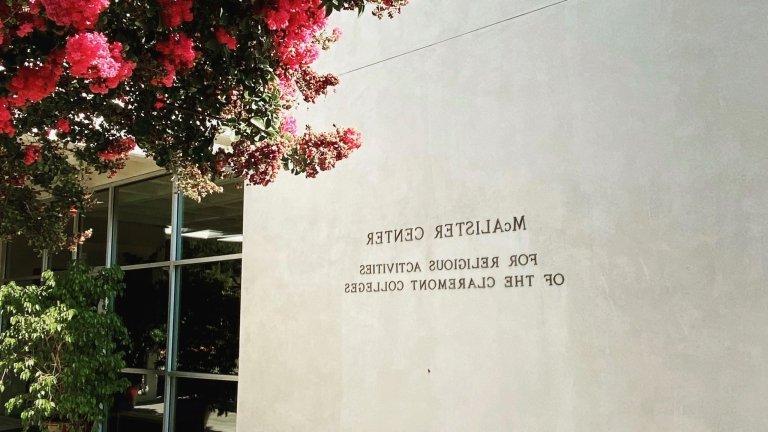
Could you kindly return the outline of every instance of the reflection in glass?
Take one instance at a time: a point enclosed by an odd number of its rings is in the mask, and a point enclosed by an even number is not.
[[[123,393],[116,395],[108,423],[108,430],[118,432],[161,432],[164,408],[164,376],[151,373],[146,374],[123,374],[130,383]]]
[[[25,382],[12,375],[7,375],[5,378],[5,388],[3,392],[0,392],[0,407],[4,407],[8,400],[14,397],[27,392],[27,386]],[[0,417],[0,430],[5,431],[21,431],[21,424],[17,421],[12,421],[7,417]],[[19,411],[10,412],[11,418],[18,419],[21,413]],[[4,410],[0,411],[4,415],[10,415]],[[10,429],[4,429],[3,427],[6,427]]]
[[[22,278],[4,280],[1,284],[7,284],[13,282],[22,287],[31,286],[41,286],[41,281],[40,276],[32,276],[34,277]]]
[[[177,383],[175,423],[174,432],[234,432],[236,428],[237,409],[236,405],[237,395],[237,383],[228,381],[218,381],[195,379],[179,378]]]
[[[154,369],[163,369],[165,364],[169,283],[167,269],[159,268],[125,271],[125,287],[123,295],[115,299],[115,310],[122,319],[129,333],[129,346],[125,347],[127,367],[131,368]]]
[[[87,262],[90,266],[104,266],[106,261],[107,241],[107,230],[109,195],[109,191],[102,191],[94,194],[94,203],[90,209],[81,217],[79,230],[83,232],[89,229],[93,230],[90,238],[84,242],[80,249],[81,258]]]
[[[35,251],[24,242],[20,240],[7,244],[5,263],[5,279],[18,278],[40,275],[42,266],[42,258],[34,252]]]
[[[238,374],[241,263],[240,260],[227,261],[183,266],[180,272],[180,299],[177,366],[177,370],[232,375]]]
[[[166,176],[120,187],[115,190],[117,227],[116,235],[117,247],[116,254],[118,264],[125,265],[164,261],[169,260],[172,192],[170,177]]]
[[[199,203],[191,199],[185,198],[183,205],[183,218],[181,224],[181,255],[183,259],[220,255],[240,253],[242,249],[243,191],[242,182],[223,184],[223,192],[212,194],[206,197]]]
[[[70,263],[72,259],[72,251],[66,248],[53,254],[49,254],[49,267],[52,271],[56,272],[61,271],[68,269]],[[73,232],[73,219],[69,218],[65,231],[69,237]]]

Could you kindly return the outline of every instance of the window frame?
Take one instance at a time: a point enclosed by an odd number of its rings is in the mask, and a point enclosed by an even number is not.
[[[121,266],[123,271],[157,268],[168,268],[168,290],[167,357],[165,370],[136,368],[123,368],[121,372],[134,375],[153,374],[166,377],[163,398],[163,432],[182,432],[174,431],[176,404],[176,383],[179,378],[218,381],[239,382],[239,375],[226,375],[178,370],[176,366],[177,361],[180,308],[180,274],[182,267],[190,265],[236,260],[242,260],[242,253],[182,259],[180,255],[182,240],[180,226],[183,220],[183,204],[184,196],[179,192],[176,179],[171,177],[171,219],[170,252],[169,260]],[[122,186],[135,184],[169,175],[165,170],[159,170],[93,188],[92,193],[108,191],[108,202],[105,264],[109,267],[116,266],[117,234],[116,189]],[[41,275],[24,278],[6,279],[6,242],[1,242],[0,247],[0,284],[13,280],[41,280]],[[48,251],[43,252],[41,268],[43,272],[50,268]],[[74,219],[72,234],[78,232],[80,217]],[[76,259],[80,252],[79,248],[72,253],[72,259]],[[106,423],[102,426],[102,430],[107,430]],[[105,266],[97,266],[93,269],[99,269]]]

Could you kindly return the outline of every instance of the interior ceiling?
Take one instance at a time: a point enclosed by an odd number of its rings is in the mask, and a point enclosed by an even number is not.
[[[163,176],[116,188],[118,220],[124,222],[131,222],[164,227],[170,225],[171,209],[171,185],[170,176]],[[238,189],[234,184],[225,186],[225,192],[208,196],[199,204],[191,200],[184,200],[184,228],[189,230],[214,229],[229,233],[238,233],[242,232],[243,202],[243,188]],[[126,168],[110,179],[107,175],[96,175],[86,183],[93,189],[106,187],[111,183],[120,182],[151,173],[161,173],[162,171],[151,159],[138,155],[133,155],[126,164]],[[94,218],[107,216],[107,208],[104,204],[94,207],[91,214]],[[105,192],[100,192],[95,196],[100,203],[106,203],[107,197]]]

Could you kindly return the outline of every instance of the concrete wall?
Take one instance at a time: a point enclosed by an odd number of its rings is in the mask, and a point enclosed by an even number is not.
[[[238,431],[258,431],[753,431],[768,430],[768,296],[765,290],[768,242],[768,103],[768,3],[763,0],[574,0],[342,76],[340,89],[299,118],[320,127],[334,123],[357,126],[366,136],[366,145],[334,171],[311,181],[285,175],[272,187],[246,190]],[[321,61],[321,69],[343,72],[546,5],[547,1],[521,0],[439,1],[415,0],[396,21],[378,23],[373,18],[337,17],[346,37]],[[480,256],[500,257],[501,268],[399,275],[359,275],[359,265]],[[526,231],[435,240],[434,226],[450,222],[511,217],[525,215]],[[411,290],[410,279],[493,277],[494,288],[449,291]],[[416,225],[428,232],[422,241],[367,246],[367,232]],[[345,293],[345,284],[402,280],[406,289],[384,293]],[[536,252],[538,266],[508,267],[509,255]],[[504,288],[505,276],[534,275],[532,286]],[[545,274],[563,273],[564,285],[548,286]]]

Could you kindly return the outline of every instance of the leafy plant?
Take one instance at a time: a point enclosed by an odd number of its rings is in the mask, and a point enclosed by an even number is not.
[[[6,381],[16,376],[28,385],[28,391],[10,399],[5,406],[9,413],[19,413],[26,430],[52,420],[68,423],[71,432],[88,432],[94,423],[102,419],[113,394],[124,389],[128,383],[118,373],[124,367],[123,354],[117,350],[117,343],[128,336],[118,316],[108,308],[106,299],[113,299],[122,289],[122,271],[118,269],[104,269],[94,272],[83,262],[75,262],[67,272],[59,274],[44,272],[41,285],[21,286],[13,282],[0,287],[0,310],[4,316],[10,317],[8,326],[0,336],[0,391]]]

